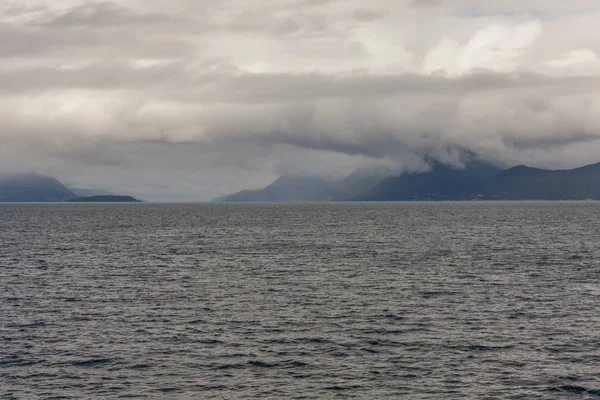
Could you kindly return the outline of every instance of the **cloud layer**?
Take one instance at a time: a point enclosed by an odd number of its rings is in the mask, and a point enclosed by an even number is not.
[[[600,160],[600,46],[594,30],[600,20],[600,5],[593,1],[525,0],[520,2],[459,0],[319,0],[224,0],[216,2],[140,0],[112,1],[9,0],[0,5],[0,104],[6,115],[0,122],[0,171],[31,170],[52,174],[73,185],[103,187],[157,200],[203,200],[244,187],[261,186],[282,173],[337,175],[360,166],[384,163],[400,170],[423,168],[422,156],[427,155],[457,163],[459,150],[469,150],[503,165],[523,163],[544,167],[570,167]]]

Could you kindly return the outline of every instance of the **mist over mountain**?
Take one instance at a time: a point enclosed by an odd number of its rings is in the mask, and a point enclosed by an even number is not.
[[[471,197],[475,185],[498,174],[501,169],[489,163],[481,161],[475,161],[469,162],[462,168],[445,165],[437,161],[432,161],[430,170],[426,172],[407,173],[385,179],[371,190],[354,198],[354,200],[373,201],[440,200],[458,200]]]
[[[420,172],[406,172],[396,176],[387,167],[358,169],[341,179],[330,179],[308,176],[281,176],[263,189],[245,190],[212,200],[218,202],[283,202],[306,201],[423,201],[458,200],[600,200],[600,163],[568,170],[546,170],[521,165],[504,170],[488,162],[472,158],[461,166],[449,165],[429,158],[429,170]],[[71,190],[55,178],[36,174],[21,174],[0,177],[0,202],[44,202],[81,201],[137,201],[133,197],[108,194],[103,190],[91,191]]]
[[[253,190],[244,190],[231,195],[220,197],[214,200],[218,202],[280,202],[303,201],[346,201],[351,199],[358,193],[364,193],[372,188],[391,173],[387,167],[358,169],[342,179],[326,179],[318,177],[296,176],[282,176],[263,189]]]
[[[18,174],[20,175],[0,176],[0,202],[53,202],[67,200],[77,196],[73,192],[55,178],[34,174]]]
[[[244,190],[234,194],[215,199],[215,201],[226,202],[279,202],[302,201],[313,201],[324,200],[328,197],[328,192],[335,183],[329,180],[317,177],[309,177],[301,176],[297,177],[283,176],[272,183],[263,189],[255,190]]]
[[[423,172],[409,172],[393,177],[389,170],[357,170],[342,180],[334,181],[327,181],[320,178],[304,178],[282,177],[262,190],[242,191],[230,196],[225,196],[215,200],[228,202],[263,201],[429,201],[452,200],[584,200],[589,199],[600,200],[600,163],[569,170],[548,170],[519,166],[503,170],[490,163],[479,160],[467,161],[463,167],[453,166],[430,160],[430,170]],[[313,187],[312,182],[319,182]]]
[[[343,201],[353,199],[357,193],[365,193],[371,190],[383,180],[391,175],[391,170],[386,167],[381,167],[377,168],[373,168],[357,169],[349,175],[336,183],[328,190],[326,200]]]
[[[114,193],[125,193],[155,201],[204,201],[245,188],[262,188],[280,176],[336,176],[374,165],[387,165],[395,171],[419,171],[423,165],[422,154],[435,154],[439,162],[448,162],[455,148],[468,149],[485,159],[507,166],[523,164],[546,169],[564,169],[597,162],[600,148],[600,47],[594,29],[600,22],[600,2],[592,0],[398,0],[229,0],[223,1],[7,0],[0,2],[0,59],[0,104],[6,117],[0,121],[0,171],[12,173],[33,170],[59,178],[76,188],[109,188]],[[348,198],[344,191],[331,194],[332,199]]]
[[[130,202],[138,200],[129,196],[115,195],[103,189],[73,189],[66,186],[56,178],[32,173],[20,174],[0,175],[0,202],[53,202],[76,201],[80,202],[87,201],[105,201],[109,202],[124,201]]]

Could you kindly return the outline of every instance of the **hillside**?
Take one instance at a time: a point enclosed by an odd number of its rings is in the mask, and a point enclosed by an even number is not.
[[[330,180],[317,177],[296,176],[282,176],[269,185],[262,189],[254,190],[244,190],[231,195],[224,196],[213,200],[219,202],[281,202],[304,201],[346,201],[373,188],[378,183],[390,174],[389,169],[384,168],[357,169],[345,178],[337,180]]]
[[[20,175],[0,176],[0,202],[52,202],[68,200],[76,196],[75,194],[60,182],[54,178],[35,174],[18,174]]]
[[[398,176],[390,176],[388,170],[357,170],[342,180],[328,181],[318,178],[296,178],[282,177],[262,190],[242,191],[215,201],[344,201],[348,200],[363,201],[428,201],[451,200],[584,200],[589,199],[600,200],[600,163],[569,170],[544,170],[521,165],[505,170],[483,161],[474,160],[459,168],[431,161],[429,171],[404,173]]]
[[[221,202],[281,202],[304,201],[312,201],[321,200],[324,193],[331,188],[332,182],[325,179],[314,177],[296,177],[282,176],[272,183],[263,189],[255,190],[244,190],[231,195],[221,197],[214,200]]]
[[[379,183],[391,175],[391,171],[387,168],[382,167],[378,168],[374,168],[358,169],[354,171],[349,175],[341,180],[336,182],[329,188],[328,192],[323,194],[323,200],[340,201],[348,201],[353,199],[357,196],[368,192],[374,188]]]
[[[502,170],[491,164],[479,161],[475,161],[467,164],[464,168],[453,167],[436,162],[432,162],[430,170],[425,172],[406,173],[399,176],[389,177],[361,196],[357,196],[354,200],[371,201],[411,201],[434,200],[461,200],[473,197],[473,191],[476,185],[498,174]]]
[[[482,183],[472,191],[476,192],[479,198],[489,200],[533,200],[537,199],[550,200],[584,200],[589,199],[600,200],[600,163],[570,170],[545,170],[522,166],[515,167],[502,172],[491,179]]]

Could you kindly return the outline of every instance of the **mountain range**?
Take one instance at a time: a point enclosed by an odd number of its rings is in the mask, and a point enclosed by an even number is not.
[[[307,176],[281,176],[265,188],[257,190],[243,190],[234,194],[221,197],[213,200],[219,202],[279,202],[302,201],[343,201],[351,199],[359,193],[366,193],[381,181],[390,175],[390,170],[386,168],[359,169],[342,179],[336,180]]]
[[[115,196],[105,190],[99,189],[87,189],[69,188],[55,178],[31,173],[26,174],[21,174],[0,176],[0,202],[56,202],[73,201],[84,202],[101,201],[105,202],[110,201],[139,201],[128,196]]]
[[[308,176],[282,176],[263,189],[246,190],[214,199],[218,202],[283,202],[306,201],[421,201],[456,200],[600,200],[600,163],[568,170],[548,170],[529,167],[522,165],[503,170],[489,163],[472,158],[461,168],[444,164],[438,161],[428,160],[430,169],[423,172],[407,172],[396,176],[387,168],[358,169],[342,179],[330,179]],[[77,201],[137,201],[133,198],[116,196],[104,190],[72,189],[59,182],[56,178],[34,174],[0,176],[0,202],[52,202]]]
[[[478,160],[471,160],[460,168],[429,160],[430,170],[423,172],[409,172],[396,176],[386,168],[358,170],[340,180],[329,180],[313,177],[297,177],[283,176],[263,189],[255,190],[246,190],[216,199],[220,202],[278,202],[301,201],[426,201],[451,200],[600,200],[600,163],[569,170],[546,170],[529,167],[522,165],[504,170],[492,164]]]

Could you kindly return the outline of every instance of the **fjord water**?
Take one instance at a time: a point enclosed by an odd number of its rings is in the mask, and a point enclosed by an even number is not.
[[[337,397],[377,399],[572,399],[600,397],[600,203],[468,203],[183,205],[121,204],[0,204],[0,398],[172,398],[316,399]]]

